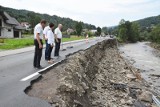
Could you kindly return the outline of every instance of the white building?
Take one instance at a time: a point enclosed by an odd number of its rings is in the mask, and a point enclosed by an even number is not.
[[[24,29],[16,19],[12,17],[8,14],[5,12],[0,12],[0,38],[21,38],[22,36],[21,31]]]
[[[69,35],[74,32],[74,30],[70,28],[67,29],[67,34],[69,34]]]
[[[98,31],[96,30],[90,30],[90,32],[95,33]]]
[[[31,25],[27,22],[21,22],[21,24],[20,25],[26,29],[24,30],[32,30],[30,29]]]

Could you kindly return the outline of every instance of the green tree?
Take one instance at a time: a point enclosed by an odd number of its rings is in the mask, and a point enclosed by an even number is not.
[[[154,28],[153,29],[151,33],[151,39],[153,42],[160,43],[160,25],[159,25]]]
[[[127,35],[126,31],[127,33],[127,29],[125,28],[120,28],[118,34],[119,37],[122,41],[126,42],[128,38]]]
[[[121,19],[120,23],[119,21],[119,25],[124,25],[126,21],[124,19]]]
[[[41,18],[37,15],[35,13],[31,12],[32,13],[28,13],[27,15],[29,18],[29,22],[31,25],[32,30],[31,33],[33,33],[33,29],[36,24],[40,23]]]
[[[135,42],[139,40],[140,34],[140,27],[138,23],[134,22],[133,22],[131,26],[131,40],[129,41],[134,42]]]
[[[119,24],[118,29],[118,36],[122,41],[126,42],[128,39],[127,33],[127,29],[125,23],[126,23],[124,19],[122,19]]]
[[[134,42],[136,42],[136,37],[135,36],[137,35],[134,35],[134,29],[132,27],[132,23],[128,21],[126,21],[125,24],[126,29],[127,29],[126,33],[127,37],[127,41]]]
[[[146,40],[144,41],[151,40],[150,33],[146,31],[141,31],[139,37],[139,41],[143,41]]]
[[[127,21],[123,20],[121,20],[119,25],[118,34],[119,38],[123,41],[126,42],[127,41],[131,42],[135,42],[139,40],[139,36],[140,32],[139,24],[137,23]]]
[[[81,35],[83,27],[82,26],[82,22],[77,22],[76,26],[75,26],[78,37],[79,36]]]
[[[103,33],[104,31],[105,35],[108,35],[108,28],[107,27],[103,27],[102,30]]]
[[[97,36],[100,36],[102,31],[103,30],[99,27],[97,27]]]

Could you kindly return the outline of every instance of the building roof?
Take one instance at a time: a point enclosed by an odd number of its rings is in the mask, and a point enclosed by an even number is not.
[[[17,29],[26,29],[24,28],[23,28],[17,20],[9,15],[7,12],[1,12],[0,15],[4,18],[6,23],[12,25],[14,25],[14,28]]]
[[[8,20],[8,19],[4,14],[4,12],[0,11],[0,16],[2,16],[4,20]]]
[[[26,28],[20,25],[16,26],[13,28],[20,30],[25,30]]]
[[[4,12],[4,14],[7,18],[9,20],[6,20],[6,23],[14,25],[19,25],[19,23],[15,18],[11,17],[8,13]]]

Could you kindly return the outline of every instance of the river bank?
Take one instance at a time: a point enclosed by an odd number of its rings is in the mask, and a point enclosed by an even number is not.
[[[148,45],[155,49],[153,52],[154,52],[155,56],[159,57],[160,59],[160,44],[154,43],[149,43]]]
[[[157,93],[160,93],[160,77],[159,79],[160,73],[160,64],[159,51],[153,48],[149,45],[151,43],[147,42],[140,42],[132,44],[127,44],[123,46],[120,47],[121,52],[124,58],[125,57],[131,64],[132,62],[133,66],[139,69],[140,69],[142,77],[150,84],[155,91],[157,91]]]
[[[80,51],[72,55],[69,55],[66,60],[61,63],[57,66],[49,71],[42,74],[43,75],[30,85],[25,91],[30,97],[37,97],[44,100],[48,101],[52,106],[61,107],[154,107],[152,101],[152,95],[150,91],[150,86],[146,85],[143,80],[139,79],[134,75],[133,76],[133,71],[137,72],[139,70],[126,64],[123,58],[121,57],[117,48],[116,40],[106,40],[95,45],[88,49],[84,51]]]

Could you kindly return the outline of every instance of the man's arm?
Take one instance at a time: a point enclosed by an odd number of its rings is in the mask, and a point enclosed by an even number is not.
[[[57,30],[55,28],[55,34],[54,34],[56,42],[58,43],[59,42],[57,36]]]
[[[38,40],[39,48],[42,49],[43,47],[40,41],[40,34],[38,32],[36,35],[37,42]]]
[[[59,42],[56,34],[54,34],[56,42]]]
[[[47,38],[46,37],[46,33],[47,31],[46,26],[43,31],[43,39],[46,40]]]

